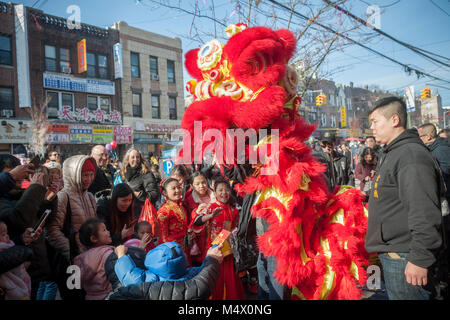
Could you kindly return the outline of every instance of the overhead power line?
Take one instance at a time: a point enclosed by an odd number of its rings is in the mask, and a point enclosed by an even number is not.
[[[447,67],[450,67],[450,64],[443,62],[442,61],[423,53],[421,49],[413,46],[397,39],[381,30],[371,25],[366,21],[361,18],[356,16],[345,9],[332,2],[328,0],[323,0],[323,1],[339,10],[348,16],[362,24],[372,29],[376,32],[380,34],[409,49],[420,55],[425,57],[438,63]],[[450,59],[445,57],[439,56],[445,59],[450,60]],[[436,53],[432,55],[438,56]]]
[[[440,81],[446,82],[450,84],[450,81],[438,78],[438,77],[429,74],[398,61],[384,54],[364,45],[357,41],[349,37],[338,32],[331,28],[316,21],[313,21],[313,23],[340,37],[346,39],[351,42],[367,50],[385,58],[393,62],[402,66],[406,72],[410,73],[414,71],[418,77],[422,76],[427,76],[430,78]],[[291,12],[291,8],[288,7],[274,0],[268,0],[272,3],[282,8]],[[303,19],[308,21],[310,18],[292,9],[293,14]]]

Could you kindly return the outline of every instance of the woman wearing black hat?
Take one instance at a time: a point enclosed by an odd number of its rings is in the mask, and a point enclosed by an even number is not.
[[[98,205],[97,213],[98,217],[104,221],[106,228],[110,231],[112,240],[112,245],[115,246],[122,244],[132,236],[134,232],[134,225],[138,216],[133,215],[133,205],[135,198],[133,191],[126,183],[122,183],[115,186],[112,191],[111,199],[100,201]]]

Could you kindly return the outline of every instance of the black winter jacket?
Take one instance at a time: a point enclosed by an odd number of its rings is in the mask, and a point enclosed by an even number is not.
[[[150,170],[147,174],[142,174],[140,171],[140,167],[136,169],[128,167],[126,172],[124,181],[130,186],[133,191],[138,193],[137,199],[142,202],[148,197],[154,206],[160,195],[157,180],[154,176]]]
[[[119,280],[115,272],[114,267],[117,260],[117,254],[113,251],[109,256],[105,262],[105,273],[108,280],[111,283],[113,291],[115,291],[119,288],[123,286]],[[146,250],[136,247],[127,247],[127,253],[133,261],[138,268],[142,269],[146,269],[144,263],[146,255]]]
[[[112,182],[111,184],[112,179],[108,179],[108,176],[114,175],[114,169],[115,168],[110,165],[109,164],[108,168],[104,169],[98,167],[96,171],[95,177],[91,185],[88,190],[90,192],[94,195],[98,192],[107,189],[112,189]]]
[[[439,165],[442,172],[445,183],[447,188],[446,197],[450,199],[450,147],[448,144],[448,140],[440,137],[437,137],[435,141],[427,146],[437,161]]]
[[[14,245],[16,246],[11,247],[0,252],[0,274],[7,272],[16,267],[27,261],[31,260],[33,253],[31,249],[27,247],[19,245]]]
[[[117,285],[117,278],[114,271],[114,264],[111,263],[117,261],[117,257],[114,258],[115,253],[112,253],[105,264],[105,271],[109,281],[116,279],[116,283],[112,282],[114,292],[107,297],[108,300],[205,300],[213,293],[220,274],[220,265],[216,259],[206,256],[203,269],[192,279],[184,281],[172,281],[146,282],[136,285],[125,286]],[[132,254],[132,259],[137,262]]]
[[[47,246],[45,236],[45,232],[42,232],[40,237],[35,241],[30,244],[30,247],[33,251],[33,256],[31,260],[31,265],[27,270],[33,282],[49,281],[52,273],[47,251]],[[52,201],[44,200],[42,203],[37,216],[40,218],[46,209],[50,209],[54,213],[56,213],[58,208],[58,199],[56,196]],[[34,224],[39,223],[37,218]]]
[[[374,180],[374,185],[371,191],[369,201],[369,216],[365,247],[369,253],[378,252],[397,252],[408,253],[407,260],[417,266],[424,268],[431,266],[436,261],[435,254],[442,244],[442,236],[440,232],[442,216],[441,215],[439,193],[439,180],[432,156],[420,139],[416,129],[407,129],[384,148],[383,155],[378,163]]]
[[[320,152],[315,151],[311,154],[316,157],[319,162],[326,164],[327,169],[325,173],[326,177],[326,181],[328,185],[330,191],[332,192],[336,186],[343,185],[349,185],[354,186],[354,177],[351,165],[347,158],[339,153],[335,152],[333,157],[333,161],[331,161],[330,154],[322,151]]]
[[[31,184],[21,195],[17,201],[11,201],[6,194],[0,201],[0,221],[4,221],[8,228],[8,233],[11,239],[17,244],[18,240],[25,231],[26,228],[32,228],[37,221],[37,217],[38,211],[47,191],[46,188],[38,184]]]

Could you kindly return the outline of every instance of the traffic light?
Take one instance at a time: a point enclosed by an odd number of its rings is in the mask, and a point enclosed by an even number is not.
[[[321,106],[327,104],[326,97],[326,95],[322,94],[321,94],[316,97],[316,106]]]
[[[423,88],[425,89],[421,90],[421,98],[423,99],[430,98],[431,96],[431,90],[428,88]]]

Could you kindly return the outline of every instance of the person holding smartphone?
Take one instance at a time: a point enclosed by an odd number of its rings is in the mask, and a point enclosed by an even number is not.
[[[98,204],[97,213],[98,217],[104,221],[107,228],[111,233],[112,243],[113,247],[122,244],[126,241],[129,240],[134,233],[134,227],[137,222],[137,217],[134,216],[133,209],[135,198],[133,191],[126,183],[122,183],[115,186],[112,191],[111,199],[107,200],[100,200]]]

